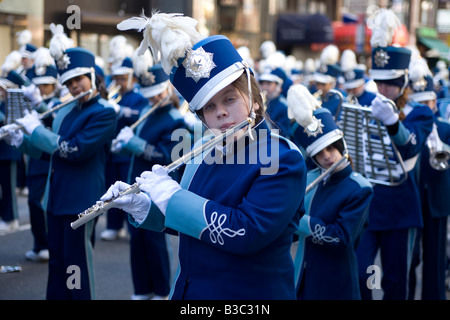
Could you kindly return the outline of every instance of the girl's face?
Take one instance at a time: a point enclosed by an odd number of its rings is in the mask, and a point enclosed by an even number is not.
[[[153,106],[154,105],[156,104],[160,101],[164,99],[169,95],[169,91],[167,89],[157,95],[154,96],[149,98],[149,100]]]
[[[244,97],[232,84],[230,84],[215,95],[207,102],[203,108],[203,116],[207,126],[211,129],[217,129],[223,132],[231,127],[240,123],[249,117],[249,104],[248,97]],[[259,105],[255,102],[252,107],[255,111],[259,109]]]
[[[55,89],[55,85],[53,84],[39,84],[38,87],[40,91],[41,95],[46,96],[52,94]]]
[[[90,78],[85,75],[81,75],[75,77],[68,80],[64,83],[67,87],[69,91],[72,96],[75,96],[83,92],[85,92],[91,89],[91,82]],[[89,100],[89,95],[87,95],[78,100],[82,103]]]
[[[381,82],[376,82],[378,89],[379,93],[385,96],[385,97],[389,99],[394,100],[399,96],[401,89],[400,87],[391,85]]]
[[[341,153],[332,145],[330,145],[325,148],[321,150],[318,154],[315,155],[315,158],[319,165],[325,169],[327,169],[340,160],[342,157]]]

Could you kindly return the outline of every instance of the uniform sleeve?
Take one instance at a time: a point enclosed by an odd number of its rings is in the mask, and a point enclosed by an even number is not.
[[[432,111],[427,107],[415,107],[416,110],[412,111],[405,121],[399,123],[399,127],[397,133],[391,136],[392,141],[395,143],[404,159],[408,159],[418,154],[421,150],[428,136],[432,129],[434,121]]]
[[[50,154],[64,158],[70,161],[83,161],[89,158],[104,146],[105,142],[113,136],[116,124],[116,116],[113,108],[104,108],[102,111],[92,115],[81,130],[77,134],[72,137],[65,139],[56,133],[49,130],[41,126],[35,129],[31,136],[31,142],[43,151]]]
[[[287,227],[291,222],[303,201],[306,182],[306,168],[303,159],[298,151],[292,151],[285,154],[280,160],[278,173],[271,175],[260,175],[256,178],[247,194],[236,208],[228,207],[214,201],[203,198],[187,190],[179,190],[172,196],[167,209],[165,220],[166,227],[194,237],[214,246],[229,252],[240,254],[254,253],[273,242]]]
[[[327,224],[321,219],[317,217],[306,215],[301,218],[299,225],[299,229],[298,233],[307,236],[311,236],[311,240],[313,244],[334,247],[346,247],[355,242],[355,236],[357,236],[365,223],[373,193],[372,188],[366,187],[357,192],[348,193],[352,195],[346,202],[345,206],[339,210],[338,218],[332,223]]]

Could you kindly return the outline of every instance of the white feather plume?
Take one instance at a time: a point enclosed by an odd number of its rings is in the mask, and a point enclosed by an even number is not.
[[[64,32],[64,27],[60,24],[56,25],[53,23],[50,24],[50,29],[52,33],[52,37],[50,41],[49,48],[51,56],[57,61],[61,59],[67,49],[74,47],[74,41],[68,37]]]
[[[357,66],[356,54],[351,49],[347,49],[342,52],[340,63],[341,61],[341,68],[343,72],[349,71],[355,69]]]
[[[138,54],[138,49],[136,49],[133,54],[132,57],[133,66],[134,72],[138,78],[139,77],[144,76],[148,74],[148,69],[154,65],[154,61],[152,56],[150,50],[147,50],[141,55]]]
[[[383,47],[387,47],[392,43],[394,34],[396,30],[402,25],[399,19],[392,10],[382,8],[372,17],[368,18],[368,28],[372,29],[372,33],[370,42],[372,48]]]
[[[150,45],[153,55],[155,59],[161,59],[161,63],[164,70],[169,75],[173,67],[177,65],[179,59],[184,57],[186,53],[192,46],[203,38],[201,34],[196,30],[197,22],[195,19],[188,17],[176,13],[170,14],[159,13],[154,11],[149,19],[142,13],[140,17],[134,17],[123,21],[117,25],[117,28],[122,31],[131,29],[135,29],[143,33],[143,39],[139,48],[138,54],[142,55]]]
[[[337,46],[333,44],[330,44],[325,47],[322,52],[320,56],[320,60],[321,64],[329,65],[333,65],[339,62],[339,50]]]
[[[22,31],[16,32],[17,42],[19,46],[20,47],[21,47],[27,44],[31,43],[32,39],[32,34],[30,30],[24,30]]]
[[[46,72],[46,68],[51,65],[55,65],[54,59],[53,58],[50,53],[49,49],[45,47],[39,47],[32,55],[32,56],[34,60],[34,65],[36,74],[39,75],[43,74]]]
[[[294,118],[296,122],[304,128],[313,122],[313,114],[314,110],[320,107],[320,103],[309,91],[304,85],[300,84],[294,84],[289,88],[287,96],[288,110],[288,114],[291,119]]]
[[[8,54],[8,55],[5,59],[5,60],[1,68],[3,75],[7,75],[10,71],[15,70],[21,66],[22,56],[22,55],[19,51],[15,50]]]
[[[425,59],[421,58],[416,58],[411,60],[409,67],[409,76],[411,81],[414,82],[419,81],[423,79],[427,76],[432,76],[432,74]]]

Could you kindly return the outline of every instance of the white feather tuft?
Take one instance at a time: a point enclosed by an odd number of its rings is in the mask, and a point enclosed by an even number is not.
[[[117,28],[122,31],[131,29],[135,29],[139,31],[143,31],[144,36],[138,51],[140,55],[144,54],[148,47],[151,47],[153,55],[156,60],[161,59],[161,65],[166,73],[170,74],[173,67],[178,65],[178,60],[186,55],[186,52],[196,43],[202,39],[202,35],[196,30],[197,22],[195,19],[177,14],[165,14],[154,11],[149,19],[142,13],[140,17],[134,17],[126,20],[118,24]]]
[[[411,60],[409,67],[409,76],[411,81],[414,82],[419,81],[423,79],[427,76],[432,76],[432,74],[425,59],[421,58],[416,58]]]
[[[402,25],[399,19],[392,10],[382,8],[372,17],[368,18],[368,26],[372,31],[372,35],[370,41],[372,48],[382,47],[386,47],[391,45],[395,31]]]
[[[332,44],[330,44],[324,48],[320,56],[320,60],[321,64],[328,65],[333,65],[339,62],[339,50],[337,46]]]
[[[27,44],[31,43],[32,39],[32,34],[30,30],[25,30],[17,32],[16,31],[17,42],[20,47],[21,47]]]
[[[50,53],[50,50],[44,47],[40,47],[34,52],[32,56],[34,60],[34,64],[36,75],[40,75],[46,72],[46,68],[51,65],[55,65],[55,63],[53,58]]]
[[[314,110],[320,107],[320,103],[309,91],[304,85],[300,84],[294,84],[289,88],[287,96],[288,109],[288,113],[290,118],[294,118],[296,122],[304,128],[313,122],[313,114]]]
[[[357,65],[356,55],[353,50],[347,49],[345,50],[344,50],[341,56],[341,68],[343,72],[349,71],[354,69],[358,66]]]
[[[6,57],[4,62],[1,68],[3,75],[6,76],[10,71],[18,69],[21,65],[22,58],[22,54],[18,51],[14,50]]]
[[[133,66],[134,72],[138,78],[139,77],[144,76],[148,74],[148,69],[154,65],[154,61],[152,56],[150,50],[147,50],[141,55],[138,54],[138,49],[136,49],[133,54],[132,57]]]
[[[49,25],[52,33],[52,37],[50,41],[49,48],[51,56],[57,61],[61,59],[67,49],[74,47],[74,41],[68,37],[64,32],[64,27],[60,24],[56,25],[53,23]]]

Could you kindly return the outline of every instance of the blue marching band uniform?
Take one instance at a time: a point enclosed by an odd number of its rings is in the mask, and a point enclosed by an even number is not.
[[[370,77],[360,64],[344,70],[334,57],[324,57],[312,76],[322,95],[311,95],[319,104],[311,115],[321,121],[319,134],[311,137],[306,126],[290,113],[288,104],[302,104],[289,90],[297,90],[289,72],[278,67],[255,74],[225,36],[194,37],[190,32],[191,47],[183,49],[186,54],[171,60],[164,56],[144,71],[146,78],[136,72],[135,60],[127,56],[110,76],[127,74],[137,80],[114,102],[96,93],[81,102],[75,100],[27,132],[30,115],[25,116],[23,134],[12,128],[8,140],[0,142],[0,179],[2,190],[0,217],[6,223],[17,219],[15,192],[17,163],[23,153],[27,155],[30,216],[35,245],[28,255],[30,260],[43,260],[47,248],[50,254],[47,299],[94,299],[93,255],[95,220],[74,231],[69,227],[79,213],[136,181],[141,181],[141,194],[130,196],[148,204],[136,204],[133,211],[128,198],[108,212],[108,229],[121,229],[124,212],[128,213],[127,227],[130,234],[130,265],[135,299],[161,298],[180,299],[373,299],[368,283],[368,267],[375,264],[375,255],[380,254],[383,272],[381,284],[385,299],[414,299],[416,266],[423,261],[421,299],[446,299],[447,246],[450,179],[449,161],[450,123],[447,114],[448,98],[423,94],[433,92],[431,76],[425,78],[428,86],[419,88],[406,76],[412,59],[410,50],[392,45],[373,47]],[[149,100],[166,90],[188,102],[190,110],[208,129],[204,116],[209,100],[246,75],[245,88],[255,89],[251,82],[274,81],[280,85],[280,95],[269,101],[263,114],[241,140],[221,144],[193,159],[176,171],[168,173],[159,167],[175,161],[173,151],[179,142],[171,139],[174,131],[187,129],[186,121],[172,101],[162,105],[132,131],[129,127],[154,105]],[[363,173],[353,171],[351,159],[305,194],[306,187],[325,171],[315,159],[320,151],[342,143],[342,153],[347,152],[340,121],[342,103],[351,103],[372,108],[373,114],[386,128],[392,142],[397,147],[407,171],[405,181],[395,186],[368,182]],[[28,79],[14,70],[3,74],[0,82],[10,87],[38,85],[40,80],[53,78],[63,84],[88,76],[95,93],[96,84],[94,55],[81,47],[69,47],[39,76],[36,67],[27,72]],[[380,86],[389,85],[400,88],[399,96],[391,98],[399,109],[392,111],[381,97],[366,86],[368,77]],[[150,176],[160,176],[168,180],[164,210],[144,182]],[[172,274],[165,233],[178,236],[178,270]],[[81,267],[81,290],[68,290],[66,283],[70,264]],[[429,142],[435,137],[447,158],[440,167],[432,166]],[[60,103],[58,96],[47,96],[34,106],[41,113]],[[269,156],[279,166],[274,174],[260,174],[271,166],[264,161]],[[211,139],[207,136],[188,144],[194,150]],[[33,102],[33,92],[29,89],[27,99]],[[0,117],[4,120],[4,105],[2,101]],[[435,101],[436,107],[427,107],[429,100]],[[301,73],[295,75],[297,81],[303,77]],[[280,129],[279,136],[272,129]]]

